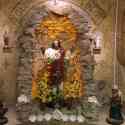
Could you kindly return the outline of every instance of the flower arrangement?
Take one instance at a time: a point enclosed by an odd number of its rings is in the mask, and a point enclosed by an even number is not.
[[[81,67],[76,56],[78,55],[75,56],[71,59],[74,61],[71,61],[68,67],[67,76],[67,78],[64,83],[63,90],[64,95],[64,99],[69,99],[71,98],[76,99],[82,97],[83,93],[83,83],[81,79],[81,73],[80,69]]]
[[[64,86],[64,98],[66,99],[71,98],[75,98],[73,99],[81,97],[82,95],[81,87],[82,89],[82,87],[80,82],[78,81],[74,81],[70,82],[66,82]]]
[[[39,78],[37,83],[38,85],[37,97],[35,97],[41,101],[39,102],[45,103],[50,101],[49,98],[48,98],[51,92],[51,89],[49,83],[48,85],[49,79],[49,72],[44,72],[42,76]]]
[[[48,48],[47,50],[46,48],[44,55],[47,61],[47,62],[46,66],[42,69],[38,76],[38,80],[36,82],[38,87],[37,88],[37,99],[38,99],[43,103],[51,103],[51,101],[53,105],[61,100],[76,99],[78,99],[82,97],[83,95],[83,83],[81,79],[81,70],[80,72],[81,67],[79,61],[79,49],[74,50],[73,53],[69,50],[66,51],[65,56],[63,62],[64,60],[64,71],[65,77],[63,83],[62,89],[57,90],[56,91],[57,87],[52,85],[52,82],[53,62],[61,58],[61,55],[60,50],[56,50],[52,48]]]
[[[29,117],[29,121],[33,123],[36,122],[37,119],[36,115],[30,115]]]
[[[53,48],[49,48],[45,50],[45,58],[48,59],[48,63],[50,64],[55,60],[59,59],[61,55],[59,51],[60,50],[51,49]]]
[[[77,114],[66,114],[57,109],[54,110],[54,111],[50,113],[47,113],[43,114],[43,113],[37,115],[35,114],[30,115],[29,117],[29,121],[33,123],[37,122],[35,121],[39,122],[46,121],[50,121],[54,120],[66,122],[73,122],[84,123],[86,119],[85,118],[83,115]]]
[[[100,105],[100,104],[96,97],[94,96],[90,96],[92,97],[88,97],[88,102],[90,103],[94,103],[98,105]]]
[[[18,100],[19,103],[29,103],[30,101],[26,95],[23,94],[19,96],[17,100]]]
[[[61,90],[58,94],[56,91],[57,91],[56,88],[52,88],[51,85],[50,77],[50,73],[45,70],[42,74],[41,72],[38,80],[37,83],[37,96],[35,98],[39,100],[41,103],[48,103],[54,101],[52,102],[58,101],[61,97],[62,99],[62,95],[63,97]]]

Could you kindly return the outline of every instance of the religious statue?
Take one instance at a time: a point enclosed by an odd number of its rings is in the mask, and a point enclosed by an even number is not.
[[[47,57],[49,53],[53,54],[54,51],[54,57],[55,55],[54,59],[52,56],[52,61],[51,66],[52,66],[51,73],[52,76],[51,77],[52,86],[57,87],[57,91],[59,90],[59,86],[60,86],[64,78],[64,61],[65,51],[63,47],[61,45],[60,41],[54,41],[52,44],[51,52],[48,53],[48,50],[50,50],[50,48],[45,51],[45,55],[47,58],[51,58],[51,57]]]
[[[3,50],[5,52],[11,52],[11,48],[13,47],[10,47],[10,40],[7,32],[6,30],[3,36],[4,45]]]
[[[35,98],[39,100],[39,101],[48,105],[50,105],[50,104],[54,106],[58,104],[59,105],[66,102],[67,100],[70,102],[75,99],[75,100],[81,98],[83,95],[83,84],[81,78],[81,74],[80,69],[81,69],[79,60],[80,56],[80,52],[79,49],[72,49],[66,50],[62,47],[61,42],[63,41],[59,40],[54,40],[56,41],[52,42],[51,47],[46,48],[43,52],[44,57],[45,61],[46,59],[44,67],[38,73],[38,77],[36,81],[37,85],[37,90]]]

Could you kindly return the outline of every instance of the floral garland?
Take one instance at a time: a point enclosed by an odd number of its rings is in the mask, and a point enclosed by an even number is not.
[[[60,95],[56,95],[54,89],[51,88],[51,83],[50,79],[51,75],[51,70],[53,61],[59,59],[61,55],[60,55],[59,51],[51,48],[50,48],[46,49],[46,50],[44,55],[47,60],[47,64],[45,66],[42,70],[42,72],[39,72],[37,83],[37,93],[35,98],[39,100],[40,102],[45,103],[51,102],[55,100],[61,96],[61,93]]]
[[[80,59],[79,54],[79,50],[76,50],[76,51],[73,58],[69,61],[68,70],[70,71],[67,71],[67,78],[64,82],[64,90],[63,88],[64,95],[64,99],[68,99],[72,98],[75,99],[79,98],[83,96],[83,83],[81,79],[81,70],[80,72],[81,67],[79,63],[79,57]]]
[[[59,59],[61,55],[60,54],[59,50],[51,49],[53,48],[48,48],[47,50],[46,48],[45,54],[45,58],[49,60],[48,61],[49,65],[51,63],[49,61],[52,60],[52,62],[55,60]]]
[[[55,120],[58,121],[69,122],[73,122],[84,123],[86,120],[84,116],[79,114],[79,115],[70,114],[70,115],[62,113],[60,110],[56,109],[53,113],[48,113],[42,114],[42,113],[37,115],[33,114],[29,116],[29,121],[32,123],[45,121],[49,121],[47,122],[51,121],[51,122]]]
[[[63,32],[65,32],[67,34],[68,38],[67,37],[68,44],[72,44],[72,42],[76,41],[77,33],[75,26],[74,26],[67,16],[57,17],[53,16],[53,18],[52,19],[47,17],[47,18],[44,19],[37,27],[35,33],[36,37],[40,36],[41,37],[45,36],[49,41],[52,40],[57,40],[55,39],[59,38],[60,34]]]
[[[50,99],[48,98],[51,92],[50,85],[48,84],[49,82],[49,73],[48,72],[44,72],[42,77],[38,80],[37,85],[38,83],[37,90],[37,94],[36,98],[40,100],[40,101],[44,103],[50,101]]]
[[[49,48],[45,50],[45,55],[44,55],[47,60],[47,64],[45,66],[39,74],[38,76],[37,83],[37,93],[35,97],[36,98],[40,100],[40,102],[45,103],[51,102],[60,99],[58,98],[62,98],[66,100],[69,99],[74,98],[72,99],[77,99],[83,96],[83,84],[81,79],[81,75],[79,59],[79,51],[80,50],[76,49],[73,56],[71,57],[71,53],[68,50],[65,56],[64,63],[65,61],[65,71],[66,77],[64,81],[63,82],[63,88],[61,92],[61,89],[57,95],[55,88],[52,88],[51,83],[51,70],[53,61],[54,61],[60,58],[60,56],[61,56],[59,51],[51,48]],[[70,56],[71,58],[70,60]]]

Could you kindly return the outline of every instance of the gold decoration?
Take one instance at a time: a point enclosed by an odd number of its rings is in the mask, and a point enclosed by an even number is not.
[[[37,95],[37,82],[34,80],[32,80],[32,96],[34,99]]]
[[[68,41],[66,42],[72,42],[76,41],[77,36],[77,32],[76,29],[72,23],[68,18],[69,17],[63,16],[59,17],[54,17],[50,19],[51,18],[47,18],[45,19],[40,23],[36,29],[36,33],[35,31],[37,37],[40,37],[42,40],[44,36],[44,41],[46,38],[48,42],[51,41],[60,39],[58,40],[62,40],[62,42]]]
[[[51,92],[51,88],[49,82],[50,84],[50,73],[48,72],[46,67],[43,68],[43,69],[38,72],[38,79],[37,80],[32,82],[32,86],[33,84],[32,89],[32,97],[35,99],[37,99],[43,103],[46,103],[50,101],[50,98],[49,97]]]
[[[64,99],[74,98],[75,99],[82,97],[84,93],[83,94],[84,90],[83,88],[84,86],[81,76],[81,67],[79,59],[80,59],[80,50],[76,45],[77,34],[77,30],[68,17],[64,16],[55,16],[51,15],[46,18],[37,26],[35,34],[37,38],[41,41],[44,46],[48,47],[49,44],[55,40],[60,40],[62,41],[62,45],[65,49],[65,51],[72,47],[74,48],[73,53],[73,58],[69,59],[69,64],[67,68],[66,76],[63,82],[64,84],[63,89],[63,93]],[[48,73],[45,65],[44,68],[39,72],[38,73],[37,78],[38,79],[33,82],[33,91],[32,95],[39,99],[44,103],[49,101],[47,97],[51,96],[51,91],[52,91],[50,78],[48,77],[50,76],[49,71]]]
[[[69,64],[71,67],[69,67],[69,71],[68,71],[66,80],[64,82],[64,86],[63,90],[64,94],[64,99],[67,99],[74,98],[74,99],[82,97],[84,93],[83,93],[84,91],[83,86],[83,82],[81,76],[81,67],[79,59],[80,59],[80,51],[77,47],[74,53],[74,57],[70,60],[70,64]],[[74,68],[71,68],[72,66]]]

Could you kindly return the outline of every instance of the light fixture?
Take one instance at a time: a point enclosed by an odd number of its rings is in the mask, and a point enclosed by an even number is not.
[[[91,53],[92,55],[96,54],[100,54],[101,53],[102,41],[102,33],[97,31],[95,33],[91,33],[89,34],[90,38],[91,46]]]
[[[101,46],[102,38],[102,34],[100,32],[96,32],[95,37],[95,46],[93,50],[94,54],[100,54],[101,52]]]
[[[3,40],[4,44],[3,49],[4,52],[11,52],[10,41],[9,36],[7,31],[6,30],[3,36]]]

